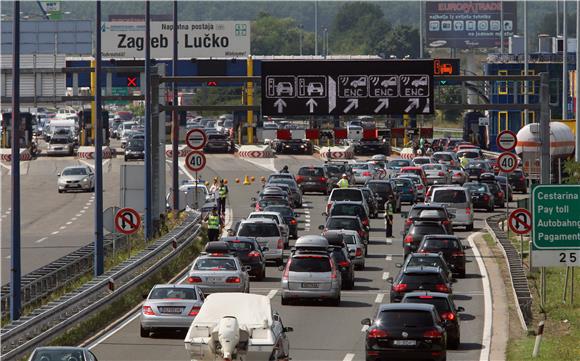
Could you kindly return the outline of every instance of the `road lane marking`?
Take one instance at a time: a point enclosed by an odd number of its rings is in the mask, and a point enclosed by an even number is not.
[[[375,299],[375,303],[382,303],[383,299],[385,295],[384,293],[381,293],[377,294],[377,295]]]
[[[310,216],[311,215],[307,214],[306,213],[305,218],[310,218]]]
[[[382,276],[382,280],[387,280],[389,277],[389,272],[384,272]]]
[[[70,225],[74,222],[70,221],[65,223],[67,224],[65,225]]]
[[[347,353],[344,358],[343,361],[352,361],[354,358],[355,354],[351,353]]]
[[[267,296],[269,299],[273,299],[276,295],[278,291],[277,289],[274,289],[270,290],[270,291]]]
[[[73,217],[72,219],[71,217],[71,221],[76,221],[77,219],[77,217]]]
[[[387,238],[386,241],[387,246],[388,245],[392,245],[392,238]]]
[[[47,237],[43,237],[35,241],[35,243],[41,243],[47,239]]]
[[[62,230],[66,229],[66,226],[63,226],[59,227],[60,230]]]
[[[363,332],[363,333],[367,331],[369,327],[368,325],[363,325],[362,330],[361,328],[361,332]]]
[[[387,255],[385,259],[387,261],[392,261],[392,255]]]
[[[76,217],[81,217],[82,215],[82,213],[79,213],[74,216]]]
[[[88,206],[83,207],[84,210],[86,210],[90,207]]]
[[[55,235],[59,233],[59,231],[55,231],[50,233],[52,234],[50,235]]]
[[[482,277],[482,285],[484,296],[484,320],[483,324],[482,347],[479,360],[481,361],[485,361],[489,360],[491,343],[492,313],[491,291],[490,286],[490,282],[486,267],[481,257],[481,255],[473,239],[475,236],[480,234],[482,232],[478,232],[470,235],[467,239],[470,245],[472,250]]]
[[[81,213],[85,213],[86,211],[84,209],[79,212]]]
[[[6,215],[2,215],[2,218],[6,218],[8,216]]]
[[[11,255],[9,255],[5,257],[7,258],[5,259],[11,259]]]

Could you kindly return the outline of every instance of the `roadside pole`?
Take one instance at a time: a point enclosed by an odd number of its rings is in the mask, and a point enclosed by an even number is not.
[[[96,114],[95,97],[96,91],[95,93],[96,85],[96,69],[95,71],[96,64],[96,60],[92,59],[90,62],[91,67],[90,78],[90,95],[94,98],[91,101],[91,118],[90,137],[84,136],[85,146],[90,145],[95,145],[95,126]],[[86,128],[86,125],[82,128]]]
[[[549,80],[548,73],[542,72],[540,75],[540,99],[541,113],[539,131],[541,142],[541,163],[541,173],[540,184],[550,184],[551,180],[551,167],[550,144],[549,91]],[[542,306],[546,306],[546,268],[541,266],[541,302]]]
[[[12,65],[12,127],[11,156],[11,189],[12,193],[11,202],[12,213],[11,222],[11,231],[12,237],[11,250],[10,297],[10,313],[11,321],[19,320],[21,311],[21,233],[20,228],[21,224],[20,215],[20,164],[19,143],[20,139],[19,135],[20,125],[20,71],[20,1],[13,1],[13,19],[12,40],[13,44]]]
[[[178,212],[179,204],[179,188],[178,157],[179,127],[178,112],[176,108],[172,112],[172,176],[173,200],[173,210]],[[177,0],[173,0],[173,51],[172,72],[172,76],[177,76],[178,52],[178,31],[177,27],[178,23],[177,19],[178,17],[178,5]],[[178,105],[178,97],[177,93],[178,89],[178,85],[174,82],[172,87],[173,93],[173,97],[172,101],[174,106]]]
[[[145,90],[145,155],[144,159],[145,167],[145,231],[144,237],[146,242],[150,239],[153,233],[152,216],[152,165],[151,142],[151,133],[152,129],[151,120],[151,98],[150,65],[150,4],[149,0],[146,0],[145,5]]]
[[[562,120],[564,121],[568,119],[568,76],[567,72],[568,68],[567,55],[568,50],[567,47],[567,1],[563,1],[563,16],[562,23],[563,51],[562,62],[563,66],[562,75],[563,76],[562,83]]]
[[[101,89],[102,72],[101,69],[101,31],[100,27],[101,23],[101,0],[96,0],[96,7],[95,36],[95,69],[94,76],[95,80],[94,95],[94,110],[92,120],[93,124],[92,131],[94,141],[95,153],[95,183],[94,187],[95,197],[95,241],[94,245],[95,249],[94,272],[95,277],[102,275],[104,272],[104,252],[103,229],[103,188],[102,159],[103,129],[102,124]]]
[[[247,111],[247,143],[251,145],[254,143],[253,132],[253,111],[250,107]],[[254,102],[253,95],[254,97],[254,89],[252,81],[247,81],[247,106],[253,106]],[[253,76],[253,59],[250,54],[247,59],[247,76]]]

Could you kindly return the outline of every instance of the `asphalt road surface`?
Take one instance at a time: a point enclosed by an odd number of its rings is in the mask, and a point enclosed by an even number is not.
[[[403,219],[396,214],[393,239],[385,239],[384,222],[382,218],[371,220],[371,241],[365,270],[356,272],[355,288],[351,291],[343,291],[340,307],[323,306],[312,304],[282,306],[279,292],[281,271],[274,267],[268,267],[266,279],[262,282],[252,281],[251,292],[270,296],[274,310],[280,313],[286,326],[293,326],[294,332],[289,334],[292,360],[364,360],[364,332],[359,320],[374,315],[379,304],[389,302],[388,285],[385,279],[398,273],[397,263],[402,262],[402,239]],[[139,337],[139,321],[137,313],[90,345],[99,360],[189,360],[182,341],[186,333],[172,332],[145,338]],[[479,360],[484,347],[484,327],[492,327],[485,319],[485,306],[482,272],[474,255],[474,250],[466,250],[468,256],[467,277],[454,284],[454,293],[458,304],[467,310],[461,315],[461,345],[459,349],[448,351],[448,360]],[[280,156],[275,159],[243,160],[227,155],[209,155],[207,167],[202,176],[208,179],[216,173],[231,180],[246,175],[258,178],[288,164],[292,172],[296,172],[300,166],[321,163],[317,158],[310,156]],[[304,197],[305,206],[298,210],[300,217],[299,235],[319,234],[318,226],[324,222],[323,213],[327,198],[317,194],[309,194]],[[234,220],[245,217],[250,211],[250,199],[260,187],[259,181],[248,187],[230,182],[230,207]],[[476,214],[476,230],[483,227],[484,214]],[[456,233],[465,238],[472,234],[458,229]],[[409,206],[404,206],[403,211],[409,210]],[[491,300],[487,299],[489,309]]]

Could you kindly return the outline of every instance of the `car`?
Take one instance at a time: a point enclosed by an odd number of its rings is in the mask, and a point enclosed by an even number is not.
[[[279,267],[283,272],[281,283],[281,301],[282,305],[288,305],[292,301],[298,299],[310,299],[327,301],[336,306],[340,306],[342,281],[340,272],[326,249],[321,251],[303,250],[297,250],[290,255],[285,267]]]
[[[89,348],[83,347],[61,346],[44,346],[44,347],[36,347],[28,359],[28,361],[62,361],[60,360],[69,361],[97,361],[97,357],[92,352]]]
[[[144,140],[138,139],[131,139],[127,144],[125,151],[124,158],[125,162],[132,160],[144,160],[144,156],[145,152],[144,150],[145,146]]]
[[[149,337],[151,332],[159,330],[173,330],[188,329],[194,319],[197,315],[203,304],[204,298],[204,294],[197,285],[183,284],[159,284],[154,286],[148,294],[144,295],[145,300],[141,308],[140,319],[140,337]]]
[[[256,211],[262,211],[266,208],[270,206],[281,206],[290,207],[288,200],[280,198],[263,198],[258,200],[257,200],[251,204],[251,208],[255,210]]]
[[[408,159],[393,159],[387,163],[387,167],[392,169],[398,172],[401,168],[406,167],[412,166],[412,161]]]
[[[346,174],[349,184],[354,184],[354,175],[352,170],[348,162],[343,160],[344,161],[338,160],[327,160],[326,162],[325,160],[325,165],[331,166],[337,168],[339,172],[340,176],[342,176],[342,174]]]
[[[300,188],[294,179],[286,178],[274,178],[269,181],[266,185],[278,186],[279,184],[283,184],[287,186],[290,190],[290,198],[293,204],[293,207],[297,208],[302,207],[303,197],[302,192]]]
[[[415,174],[404,174],[396,177],[395,179],[401,178],[410,179],[413,183],[415,188],[416,194],[416,199],[419,201],[425,201],[426,197],[426,192],[427,190],[425,185],[421,177]]]
[[[460,330],[459,313],[466,310],[462,307],[457,307],[454,302],[452,295],[438,292],[422,291],[408,293],[404,296],[401,302],[403,304],[429,304],[434,306],[440,317],[447,334],[447,347],[450,349],[458,349],[460,345]]]
[[[240,260],[234,254],[219,253],[211,254],[202,254],[195,259],[189,271],[185,283],[197,285],[201,290],[205,294],[220,292],[240,292],[249,293],[250,287],[250,281],[248,272],[250,267],[242,265]]]
[[[522,169],[516,169],[510,173],[499,172],[498,175],[508,178],[510,184],[514,191],[520,192],[525,195],[528,191],[526,176]]]
[[[379,206],[379,202],[378,202],[376,194],[373,192],[371,188],[365,187],[360,187],[361,191],[362,191],[366,201],[369,206],[370,216],[370,218],[378,218],[378,214],[380,209],[384,207]]]
[[[268,249],[263,249],[254,238],[246,237],[234,237],[224,237],[220,238],[220,242],[224,242],[227,244],[229,253],[235,254],[241,262],[243,266],[249,266],[250,268],[248,271],[249,275],[254,277],[259,281],[263,280],[266,276],[266,259],[263,252]]]
[[[370,180],[365,183],[365,187],[370,188],[377,196],[378,205],[380,210],[385,210],[385,204],[391,195],[394,202],[393,207],[395,213],[400,212],[402,207],[400,193],[396,191],[396,188],[390,180]]]
[[[447,334],[437,311],[433,305],[407,303],[403,304],[381,304],[372,320],[368,318],[362,320],[361,324],[368,326],[365,332],[365,361],[401,360],[422,359],[437,361],[445,361],[447,357]]]
[[[412,206],[408,213],[404,226],[404,233],[407,233],[409,228],[415,221],[419,221],[440,222],[446,229],[449,234],[453,234],[452,222],[454,215],[450,213],[444,205],[432,203],[424,203],[422,204],[416,204]]]
[[[446,151],[440,151],[442,152],[437,152],[433,153],[432,157],[435,162],[442,164],[454,166],[460,164],[459,160],[456,154],[457,153]]]
[[[417,201],[417,197],[415,187],[413,181],[407,178],[394,178],[391,183],[394,184],[397,190],[401,204],[404,202],[408,202],[409,204],[413,204]]]
[[[495,203],[494,196],[490,190],[488,184],[477,182],[468,182],[463,184],[463,187],[469,190],[471,197],[471,201],[474,209],[486,209],[487,212],[493,212],[495,208]]]
[[[207,141],[202,151],[209,153],[210,152],[232,153],[231,152],[235,151],[235,147],[232,147],[233,143],[232,142],[227,134],[215,133],[215,134],[211,133],[207,135]]]
[[[295,182],[295,178],[293,174],[289,173],[272,173],[274,174],[270,174],[267,179],[267,182],[273,182],[279,179],[285,179],[294,180]]]
[[[508,178],[504,176],[500,176],[498,175],[494,177],[497,183],[500,187],[506,197],[508,202],[512,202],[513,200],[513,187],[508,182]]]
[[[333,202],[340,201],[346,201],[361,202],[365,209],[366,214],[370,216],[370,210],[363,193],[359,188],[337,188],[332,190],[328,199],[326,209],[327,213],[329,212]]]
[[[276,152],[280,154],[303,154],[312,155],[314,151],[312,143],[308,140],[304,139],[292,139],[288,140],[282,140],[278,142],[276,148]]]
[[[356,231],[363,240],[368,244],[369,238],[369,233],[368,228],[363,225],[360,219],[356,216],[333,216],[328,218],[325,225],[320,225],[319,228],[322,232],[323,236],[325,232],[332,230],[351,230]]]
[[[284,239],[280,231],[278,224],[273,219],[259,218],[255,218],[242,221],[237,232],[236,236],[241,237],[246,237],[255,238],[261,247],[267,249],[264,253],[267,261],[273,261],[278,265],[283,264],[283,259]]]
[[[247,218],[248,220],[253,219],[261,219],[261,218],[274,220],[279,227],[281,235],[284,240],[284,244],[285,248],[289,248],[289,228],[284,221],[280,213],[274,212],[270,212],[263,211],[259,212],[253,212],[249,214]]]
[[[357,140],[352,142],[354,154],[357,155],[365,155],[381,153],[388,153],[388,144],[377,138],[362,138],[364,139]]]
[[[341,274],[341,289],[353,290],[355,282],[355,278],[354,265],[350,258],[348,249],[345,243],[341,240],[339,245],[334,244],[329,247],[329,251],[335,265],[337,269]]]
[[[425,235],[436,234],[441,234],[445,235],[449,234],[446,227],[440,222],[436,221],[424,221],[413,221],[403,239],[403,243],[404,255],[405,257],[409,254],[417,251],[420,243]]]
[[[324,95],[324,85],[320,82],[312,82],[308,84],[307,88],[307,92],[308,96],[317,95],[321,96]]]
[[[74,155],[74,140],[70,136],[66,135],[58,135],[54,134],[50,139],[48,143],[47,151],[47,155],[55,155],[70,156]]]
[[[57,173],[57,188],[59,193],[67,192],[72,190],[81,191],[94,192],[95,184],[95,176],[93,170],[87,166],[68,166],[63,169],[62,172]]]
[[[436,267],[441,269],[448,279],[452,279],[452,272],[444,258],[442,254],[438,253],[410,253],[405,259],[403,264],[399,263],[395,266],[404,270],[408,267],[416,267],[421,266]]]
[[[456,186],[450,186],[452,187],[436,188],[430,198],[430,202],[435,203],[441,203],[446,205],[448,210],[454,213],[455,217],[453,221],[453,226],[464,226],[467,231],[472,231],[474,226],[474,212],[472,211],[473,207],[471,201],[471,197],[468,190],[462,187]]]
[[[421,166],[421,165],[433,163],[433,159],[431,157],[425,156],[420,156],[413,158],[411,162],[411,166]]]
[[[428,80],[430,79],[426,76],[422,76],[421,78],[413,80],[411,83],[411,84],[413,87],[426,86],[428,85]]]
[[[465,268],[466,260],[464,250],[469,247],[462,245],[460,240],[457,236],[447,235],[437,235],[429,234],[424,236],[417,250],[418,253],[441,253],[454,274],[458,275],[461,278],[465,278],[466,272],[466,266]]]
[[[288,226],[290,236],[295,239],[299,238],[298,237],[298,227],[297,214],[295,214],[292,208],[288,206],[282,205],[271,205],[264,208],[263,211],[268,212],[275,212],[279,213],[282,217],[284,221]]]
[[[449,171],[451,175],[451,183],[461,185],[467,182],[468,177],[466,173],[461,166],[457,165],[453,165],[455,166],[446,166]]]
[[[282,191],[288,199],[293,207],[295,204],[295,200],[293,199],[293,195],[292,190],[291,190],[289,185],[281,182],[271,182],[273,183],[269,183],[265,184],[263,190],[274,189],[278,191]]]
[[[427,177],[425,171],[420,167],[415,167],[409,166],[411,167],[404,167],[400,169],[399,174],[402,175],[409,174],[413,174],[419,176],[424,184],[426,185],[428,184],[427,179]]]
[[[465,157],[469,159],[476,160],[480,160],[484,158],[484,156],[481,150],[482,149],[464,149],[460,150],[456,153],[459,159]]]
[[[378,177],[377,173],[375,169],[371,164],[365,163],[355,163],[350,166],[353,171],[354,177],[354,184],[365,184],[367,181],[375,179]]]
[[[447,184],[451,183],[451,177],[450,173],[445,165],[441,164],[434,164],[425,164],[421,165],[421,167],[425,173],[427,178],[427,185],[438,184]]]
[[[332,181],[330,177],[326,171],[323,166],[308,166],[304,167],[301,167],[298,172],[296,178],[296,182],[300,187],[303,193],[310,192],[319,192],[328,195],[331,191],[333,187]]]
[[[355,270],[363,270],[365,267],[365,257],[367,245],[364,244],[359,235],[356,231],[348,230],[337,230],[333,231],[327,231],[323,236],[328,239],[331,245],[335,239],[339,240],[345,243],[348,250],[349,256],[354,266]]]
[[[478,180],[481,175],[485,173],[493,173],[493,168],[488,161],[470,161],[466,166],[465,170],[468,175],[469,180]]]
[[[338,216],[356,216],[360,219],[362,224],[366,227],[370,227],[370,220],[367,212],[364,206],[363,202],[351,201],[337,201],[332,203],[331,207],[328,213],[324,212],[323,215],[327,217]]]
[[[352,81],[351,80],[350,86],[351,86],[355,88],[360,87],[366,87],[367,83],[367,80],[365,76],[363,76],[359,78]]]
[[[401,270],[395,279],[391,278],[387,279],[387,282],[393,283],[390,290],[390,303],[400,302],[406,293],[416,291],[430,291],[446,293],[452,293],[452,282],[441,268],[425,266],[408,266]]]

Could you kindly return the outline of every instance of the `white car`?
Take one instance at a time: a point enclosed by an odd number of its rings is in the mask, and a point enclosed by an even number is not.
[[[260,212],[251,212],[247,219],[265,218],[274,220],[278,225],[280,229],[282,235],[284,239],[284,244],[285,248],[289,248],[289,227],[284,221],[280,213],[276,212],[269,212],[264,211]]]
[[[94,174],[91,168],[87,166],[71,166],[64,168],[62,172],[57,174],[58,178],[57,183],[58,192],[61,193],[66,192],[71,190],[92,192],[94,191],[95,183]]]
[[[267,261],[274,261],[279,266],[283,264],[283,259],[284,239],[279,228],[277,223],[274,220],[265,218],[256,218],[245,220],[241,222],[236,235],[239,236],[255,238],[262,248],[267,247],[267,251],[263,252]]]

